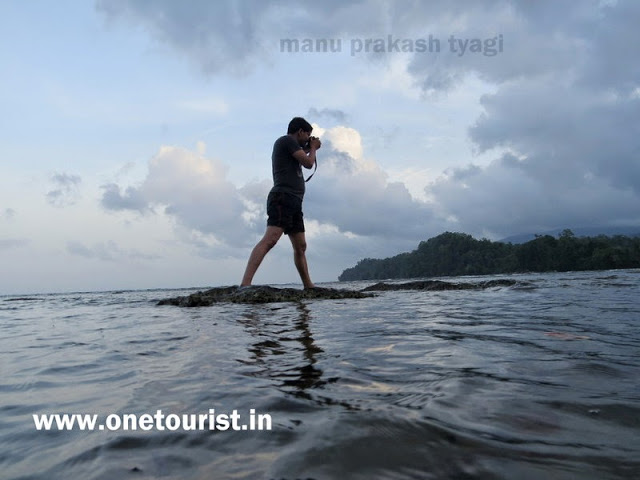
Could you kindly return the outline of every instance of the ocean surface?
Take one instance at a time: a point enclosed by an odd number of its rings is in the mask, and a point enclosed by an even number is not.
[[[437,479],[640,479],[640,270],[455,278],[455,282],[507,278],[519,280],[517,286],[477,290],[427,292],[405,291],[381,292],[376,298],[254,305],[221,304],[210,307],[188,308],[155,305],[158,300],[195,291],[167,290],[0,296],[0,479]],[[250,411],[271,416],[271,430],[78,430],[36,430],[33,414],[97,414],[102,422],[110,414],[207,414],[211,408],[217,413],[237,411],[247,421]],[[323,284],[323,286],[359,289],[375,282]]]

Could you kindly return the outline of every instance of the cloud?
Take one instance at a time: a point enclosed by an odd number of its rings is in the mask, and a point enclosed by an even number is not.
[[[410,238],[418,241],[431,233],[437,220],[428,204],[412,198],[404,183],[388,181],[388,176],[376,162],[365,158],[360,134],[353,128],[339,126],[325,131],[322,136],[323,146],[319,152],[318,171],[309,185],[306,196],[308,215],[319,222],[335,226],[341,231],[360,236],[372,236],[385,239]]]
[[[427,92],[447,91],[459,86],[470,75],[475,75],[488,82],[496,84],[557,72],[570,72],[576,59],[576,49],[581,46],[581,38],[576,38],[572,33],[578,23],[588,20],[584,5],[589,2],[574,3],[569,9],[557,12],[558,6],[547,1],[535,2],[535,6],[519,2],[502,0],[477,2],[441,2],[422,4],[422,12],[417,12],[411,20],[402,16],[393,18],[397,29],[406,28],[407,23],[415,27],[415,23],[428,18],[428,33],[439,41],[437,53],[414,54],[408,69],[418,84]]]
[[[414,43],[418,40],[433,38],[439,49],[413,54],[410,71],[425,90],[446,90],[458,85],[468,74],[476,74],[493,84],[551,74],[571,75],[580,68],[589,84],[628,90],[637,88],[640,68],[634,61],[638,34],[635,20],[640,10],[640,5],[633,0],[606,1],[590,0],[561,5],[551,0],[524,2],[509,0],[461,0],[453,3],[446,0],[425,2],[357,1],[298,2],[246,0],[242,2],[225,2],[193,1],[186,5],[167,0],[144,2],[133,0],[98,0],[96,9],[111,21],[123,21],[144,26],[151,36],[198,63],[204,72],[221,73],[231,70],[251,71],[257,63],[268,61],[278,50],[279,38],[339,38],[346,41],[387,40],[389,36]],[[386,61],[397,56],[397,49],[385,47],[383,55],[371,49],[369,58]],[[470,42],[480,40],[480,51],[474,51]]]
[[[27,246],[31,242],[27,239],[23,238],[7,237],[9,238],[0,238],[0,251],[4,251],[23,247]],[[12,223],[16,216],[16,211],[12,208],[6,208],[2,211],[0,211],[0,220],[4,221],[8,223]]]
[[[108,210],[134,210],[143,213],[149,210],[150,208],[147,201],[136,187],[127,187],[122,194],[121,189],[116,183],[102,185],[103,193],[101,203],[104,208]]]
[[[487,166],[474,165],[448,172],[426,189],[427,195],[436,201],[440,215],[455,220],[459,230],[496,236],[574,226],[595,225],[638,224],[640,216],[634,207],[640,199],[640,101],[634,93],[640,84],[640,70],[629,49],[640,41],[640,34],[631,19],[640,15],[640,4],[623,0],[616,2],[573,2],[560,16],[555,2],[493,2],[485,14],[474,12],[472,18],[478,21],[490,14],[505,39],[505,54],[488,59],[478,57],[415,57],[409,70],[425,91],[434,88],[451,89],[465,76],[477,75],[497,86],[494,92],[480,99],[484,112],[469,129],[469,137],[478,153],[496,152],[496,158]],[[445,79],[437,85],[436,78]]]
[[[153,2],[144,2],[133,0],[98,0],[95,8],[111,22],[122,21],[143,26],[155,40],[192,60],[206,74],[232,73],[245,74],[254,69],[256,64],[265,64],[277,53],[280,38],[303,36],[313,38],[323,37],[349,32],[368,32],[384,26],[387,8],[385,2],[364,2],[355,4],[336,0],[328,0],[324,2],[298,2],[294,4],[281,0],[267,2],[260,0],[244,0],[240,2],[213,2],[206,0],[195,0],[186,5],[170,0],[157,0]]]
[[[630,190],[620,190],[598,177],[586,175],[562,185],[560,181],[553,189],[545,181],[540,179],[541,172],[533,171],[527,160],[521,160],[508,153],[484,168],[472,165],[465,169],[459,169],[449,172],[429,187],[428,191],[437,201],[439,213],[450,218],[458,230],[492,238],[502,238],[513,233],[530,233],[571,226],[596,225],[600,226],[624,224],[639,224],[640,218],[637,209],[637,196]]]
[[[330,121],[335,122],[340,124],[344,124],[347,118],[347,116],[345,112],[339,109],[331,109],[327,108],[319,109],[313,107],[309,109],[306,118],[311,122],[325,121]]]
[[[177,147],[163,146],[149,163],[146,177],[140,185],[122,188],[116,184],[103,185],[102,207],[108,210],[131,210],[140,213],[148,213],[158,209],[175,219],[183,227],[190,231],[196,231],[208,236],[211,244],[245,245],[248,241],[246,233],[251,231],[254,226],[251,200],[252,190],[250,186],[242,192],[226,179],[228,169],[221,161],[204,157],[204,145],[200,144],[196,152]]]
[[[640,83],[639,67],[629,60],[628,44],[640,41],[638,30],[628,18],[640,15],[640,5],[636,2],[619,1],[605,6],[600,2],[582,2],[573,4],[562,21],[555,15],[545,21],[541,18],[555,8],[549,3],[518,4],[518,20],[524,30],[516,37],[519,42],[539,47],[537,63],[529,68],[514,60],[507,63],[512,72],[496,67],[492,79],[505,81],[495,92],[482,98],[484,112],[469,129],[469,136],[480,153],[504,149],[512,153],[497,158],[487,167],[475,167],[445,175],[428,189],[446,214],[455,217],[464,231],[489,231],[504,234],[570,226],[632,224],[640,223],[640,215],[634,207],[640,198],[640,100],[633,93]],[[549,39],[555,40],[559,52],[555,51]],[[572,57],[564,50],[571,47]]]
[[[56,173],[51,176],[50,180],[53,184],[53,189],[46,193],[46,199],[49,204],[55,207],[63,207],[75,204],[79,196],[78,188],[81,183],[81,178],[80,176],[63,173]]]
[[[474,152],[484,154],[483,163],[448,171],[425,189],[427,203],[412,198],[404,183],[390,181],[386,173],[366,157],[359,133],[344,126],[326,130],[317,173],[308,188],[305,214],[324,228],[332,225],[338,231],[323,230],[323,235],[353,235],[361,241],[365,238],[395,239],[425,237],[450,228],[494,237],[533,230],[593,224],[616,224],[640,221],[633,207],[640,199],[640,63],[634,61],[640,36],[636,20],[640,15],[640,3],[632,0],[571,2],[560,4],[554,1],[519,2],[511,0],[406,2],[371,1],[353,2],[298,2],[293,6],[284,2],[190,2],[188,6],[165,0],[151,3],[128,0],[101,0],[97,8],[109,18],[127,21],[146,27],[152,37],[193,60],[205,73],[247,72],[260,64],[274,61],[279,38],[368,38],[437,39],[439,51],[403,54],[371,52],[353,59],[395,67],[393,81],[384,83],[385,92],[402,79],[402,88],[418,86],[426,103],[434,97],[445,103],[448,95],[474,78],[491,87],[491,93],[479,99],[484,111],[467,130]],[[248,227],[259,232],[263,187],[254,190],[252,199],[225,180],[222,166],[204,177],[222,193],[219,198],[172,162],[167,172],[153,165],[143,186],[132,188],[106,187],[102,203],[109,208],[132,208],[140,211],[162,203],[184,225],[229,244],[240,239]],[[183,198],[153,186],[175,169],[176,179],[192,181],[204,200],[191,202],[184,183],[178,189]],[[339,108],[310,108],[307,116],[333,125],[346,123],[345,112]],[[471,51],[472,41],[481,51]],[[208,214],[213,222],[202,220]]]
[[[29,240],[22,238],[5,238],[0,240],[0,251],[23,247],[28,245],[30,242]]]
[[[622,98],[584,88],[555,86],[545,83],[521,84],[501,89],[499,93],[483,98],[485,113],[470,130],[471,137],[481,151],[499,147],[507,147],[525,158],[520,166],[527,171],[529,176],[546,185],[550,190],[585,182],[585,178],[596,176],[614,188],[629,189],[640,195],[640,100]]]
[[[5,208],[0,214],[0,219],[6,220],[10,220],[14,219],[16,215],[16,211],[12,208]]]
[[[263,47],[261,43],[261,24],[269,7],[268,2],[249,0],[242,2],[221,2],[193,1],[187,6],[171,1],[143,2],[127,0],[99,0],[96,8],[111,20],[121,19],[143,25],[155,39],[196,61],[205,72],[212,73],[232,70],[238,73],[244,71],[251,62],[259,61]]]
[[[111,211],[128,210],[146,214],[160,211],[176,220],[183,241],[195,247],[200,255],[246,256],[247,250],[263,232],[266,224],[265,200],[272,183],[270,178],[237,187],[227,179],[227,167],[222,161],[205,157],[203,144],[199,144],[199,151],[192,151],[176,147],[162,147],[149,163],[146,178],[137,186],[122,187],[116,184],[103,185],[102,206]],[[341,243],[363,244],[365,238],[383,239],[388,243],[406,245],[407,239],[413,244],[436,232],[437,217],[427,204],[413,198],[403,183],[389,181],[388,176],[375,161],[366,158],[359,132],[352,128],[341,126],[325,129],[314,124],[314,131],[323,138],[323,146],[319,152],[318,174],[307,185],[304,208],[306,221],[317,226],[309,231],[309,235],[333,236]]]
[[[161,258],[156,255],[145,254],[134,249],[125,250],[118,246],[116,242],[111,241],[101,242],[89,247],[80,242],[71,241],[67,242],[66,250],[71,255],[83,257],[89,259],[96,259],[109,262],[116,262],[124,260],[132,261],[130,260],[155,260]]]

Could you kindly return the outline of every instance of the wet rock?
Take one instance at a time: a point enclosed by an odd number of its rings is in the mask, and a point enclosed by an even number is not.
[[[295,302],[303,300],[327,299],[366,298],[374,295],[353,290],[322,288],[318,287],[311,289],[278,288],[267,286],[254,286],[247,288],[233,287],[221,287],[195,293],[187,296],[177,297],[161,300],[157,305],[172,305],[185,307],[209,306],[216,303],[226,302],[231,303],[242,303],[257,304],[279,302]]]
[[[337,289],[316,287],[312,289],[278,288],[266,286],[239,287],[235,286],[214,288],[189,295],[161,300],[157,305],[171,305],[185,307],[209,306],[216,303],[239,303],[258,304],[280,302],[298,302],[304,300],[329,299],[356,299],[376,296],[372,292],[407,290],[437,291],[450,290],[486,289],[496,287],[511,287],[519,283],[514,280],[499,279],[473,283],[455,283],[436,280],[418,281],[402,283],[378,283],[360,290]]]

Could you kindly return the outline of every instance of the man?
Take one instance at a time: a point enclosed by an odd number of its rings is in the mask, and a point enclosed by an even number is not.
[[[305,254],[306,248],[305,232],[302,209],[302,203],[305,191],[305,183],[301,167],[312,168],[316,161],[316,152],[322,145],[317,137],[311,137],[312,127],[304,118],[296,117],[289,122],[287,134],[277,139],[274,145],[272,155],[272,168],[274,185],[268,196],[267,203],[268,222],[265,234],[252,251],[240,286],[250,286],[254,276],[266,254],[275,246],[283,234],[288,235],[292,244],[295,264],[305,289],[315,287],[310,278]]]

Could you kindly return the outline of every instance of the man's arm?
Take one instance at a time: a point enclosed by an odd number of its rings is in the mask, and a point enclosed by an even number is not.
[[[308,152],[302,149],[297,150],[293,155],[296,160],[303,166],[308,169],[312,168],[316,161],[316,150],[320,148],[321,144],[320,139],[315,138],[310,141],[310,146]]]

